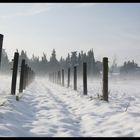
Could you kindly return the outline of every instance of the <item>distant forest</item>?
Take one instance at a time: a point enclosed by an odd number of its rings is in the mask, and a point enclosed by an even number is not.
[[[24,59],[25,59],[26,63],[30,65],[30,66],[36,73],[37,74],[41,75],[48,74],[51,72],[55,72],[59,70],[64,69],[66,72],[69,67],[71,68],[76,65],[77,66],[78,74],[79,75],[83,74],[82,73],[82,70],[83,62],[87,62],[87,70],[88,76],[99,76],[101,71],[102,71],[102,62],[98,61],[95,60],[93,49],[91,49],[86,53],[82,51],[78,53],[77,51],[69,53],[68,54],[66,58],[61,57],[60,60],[57,60],[56,52],[54,48],[49,59],[47,59],[47,56],[44,52],[40,60],[38,56],[36,56],[32,55],[32,58],[28,59],[30,58],[28,57],[26,51],[22,50],[19,54],[19,69],[20,71],[21,60]],[[116,60],[113,60],[113,62],[109,69],[109,72],[112,73],[119,73],[124,75],[127,74],[140,73],[140,69],[137,63],[134,62],[134,60],[126,62],[121,66],[119,68],[117,65]],[[11,73],[11,69],[13,66],[13,62],[9,60],[6,52],[3,48],[2,53],[2,59],[0,72],[3,73]]]

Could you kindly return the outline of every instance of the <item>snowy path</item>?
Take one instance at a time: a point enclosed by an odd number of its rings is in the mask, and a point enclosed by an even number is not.
[[[76,118],[76,116],[70,112],[68,108],[62,100],[55,94],[56,92],[51,90],[49,86],[44,84],[44,83],[40,81],[39,80],[38,85],[39,90],[36,89],[36,96],[35,100],[32,101],[35,102],[36,112],[36,119],[33,123],[34,125],[38,125],[32,129],[31,132],[33,132],[39,135],[50,136],[80,136],[81,132],[80,134],[79,130],[80,127],[78,123],[78,118]],[[61,92],[57,90],[57,94],[61,94]]]
[[[25,137],[23,136],[56,137],[62,136],[73,137],[98,136],[102,137],[109,136],[117,137],[115,136],[125,136],[127,137],[140,136],[139,131],[140,133],[140,101],[139,88],[134,92],[134,87],[127,90],[123,89],[125,92],[133,91],[133,95],[127,95],[119,90],[123,88],[115,89],[115,85],[111,90],[110,97],[110,102],[108,103],[96,99],[92,99],[88,96],[83,96],[79,91],[77,92],[69,88],[59,86],[55,84],[50,83],[44,78],[37,78],[24,92],[22,97],[18,103],[15,99],[15,96],[8,95],[7,97],[8,101],[5,105],[0,107],[0,136],[18,136]],[[126,111],[125,111],[128,101],[131,96],[130,108]],[[92,93],[93,91],[96,96],[96,90],[91,89]],[[9,90],[5,90],[6,93]]]
[[[4,112],[3,113],[4,122],[0,121],[0,135],[3,136],[50,136],[48,137],[57,136],[81,136],[79,120],[79,117],[75,116],[70,110],[69,106],[67,106],[65,102],[59,97],[58,98],[57,94],[61,94],[61,88],[60,91],[56,89],[52,90],[52,89],[53,88],[48,85],[44,84],[44,81],[38,80],[33,83],[25,92],[23,96],[19,102],[15,101],[13,96],[9,96],[7,106],[2,107]]]

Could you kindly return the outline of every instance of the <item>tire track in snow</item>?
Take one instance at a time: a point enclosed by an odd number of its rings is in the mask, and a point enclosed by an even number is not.
[[[92,100],[87,96],[82,95],[71,89],[65,88],[67,87],[62,87],[58,85],[48,82],[47,81],[45,85],[43,80],[42,84],[46,89],[47,93],[51,94],[50,97],[51,95],[54,99],[65,107],[65,109],[67,109],[69,113],[73,114],[72,115],[78,123],[77,128],[78,126],[79,130],[80,136],[85,137],[94,135],[95,137],[94,131],[95,133],[95,131],[94,127],[98,127],[99,123],[100,120],[101,124],[105,121],[106,118],[102,118],[98,120],[98,119],[95,120],[94,118],[96,118],[99,116],[99,118],[103,115],[97,114],[93,112],[93,107],[96,101],[92,102],[94,101]],[[93,121],[94,120],[96,121]],[[100,127],[99,128],[100,130]]]
[[[79,118],[77,117],[69,111],[69,109],[65,103],[64,101],[63,101],[58,97],[56,95],[49,86],[45,85],[42,80],[39,80],[35,82],[34,85],[38,85],[34,88],[33,87],[28,89],[30,92],[34,92],[33,97],[30,104],[33,105],[34,113],[35,115],[30,127],[30,132],[34,134],[36,135],[34,136],[46,136],[53,137],[66,136],[70,137],[72,136],[77,137],[81,136],[79,120]]]
[[[48,101],[50,101],[54,106],[55,110],[57,110],[58,116],[55,116],[58,118],[56,118],[58,122],[58,126],[56,125],[54,126],[55,134],[54,136],[67,136],[68,133],[68,136],[81,136],[79,120],[79,117],[76,117],[75,114],[71,113],[71,112],[67,106],[64,101],[63,101],[57,96],[56,95],[49,86],[46,86],[42,81],[41,84],[44,89],[43,91],[45,91],[47,95],[48,99]],[[52,115],[51,112],[52,114],[51,110],[54,108],[50,108],[50,110],[47,111],[51,113],[49,114]],[[49,107],[47,108],[49,109]],[[56,113],[55,111],[54,113]]]

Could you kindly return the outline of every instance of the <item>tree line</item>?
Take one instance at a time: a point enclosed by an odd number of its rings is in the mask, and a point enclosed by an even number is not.
[[[78,74],[80,75],[82,74],[82,70],[83,62],[87,62],[87,70],[88,76],[99,76],[101,71],[102,71],[102,62],[97,60],[95,60],[93,49],[90,49],[87,53],[82,51],[80,52],[74,51],[68,54],[66,58],[61,57],[59,60],[57,58],[55,49],[53,49],[51,55],[49,59],[47,59],[47,54],[45,53],[44,52],[40,58],[38,57],[40,56],[35,56],[34,53],[30,59],[27,55],[27,52],[23,50],[19,53],[19,67],[21,64],[21,60],[24,59],[25,59],[26,63],[28,63],[35,72],[37,74],[43,75],[51,72],[55,72],[62,69],[66,70],[70,67],[71,69],[73,66],[77,66],[78,70]],[[109,72],[112,73],[117,71],[115,70],[119,70],[116,72],[120,72],[120,74],[130,74],[135,73],[140,71],[140,69],[137,63],[134,62],[134,60],[130,61],[125,61],[123,65],[119,67],[117,65],[116,61],[113,61],[113,63],[110,67]],[[8,56],[5,50],[3,48],[2,53],[1,70],[1,73],[11,73],[11,70],[13,62],[8,59]]]

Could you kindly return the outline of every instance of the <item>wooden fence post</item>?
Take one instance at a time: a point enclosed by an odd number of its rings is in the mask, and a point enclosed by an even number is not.
[[[87,95],[87,63],[85,61],[83,64],[83,94],[86,95]]]
[[[3,40],[3,36],[4,35],[0,34],[0,68],[1,66],[1,62],[2,52]]]
[[[53,83],[55,83],[55,72],[53,72]]]
[[[29,82],[29,66],[27,64],[27,84],[26,88],[28,86]]]
[[[25,89],[28,83],[27,84],[28,80],[28,65],[26,63],[25,65],[24,78],[24,84],[23,89]]]
[[[55,72],[55,82],[57,85],[57,72]]]
[[[52,71],[52,82],[54,82],[54,76]]]
[[[28,85],[29,73],[29,68],[27,64],[26,71],[26,88]]]
[[[109,58],[105,57],[103,59],[103,100],[108,101],[108,59]]]
[[[62,69],[62,86],[64,86],[64,69]]]
[[[24,72],[23,85],[23,89],[27,88],[26,87],[26,64],[25,64],[24,68]]]
[[[57,71],[57,84],[59,84],[59,71]]]
[[[28,81],[28,86],[31,82],[31,68],[29,66],[28,72],[29,76]]]
[[[74,66],[74,90],[77,90],[77,68],[78,67]]]
[[[58,79],[60,85],[61,83],[61,73],[62,72],[58,71],[58,77],[59,81]]]
[[[50,80],[52,83],[52,73],[50,73]]]
[[[24,78],[25,64],[25,59],[22,59],[21,68],[20,75],[20,79],[19,92],[23,92],[23,90]]]
[[[71,86],[70,85],[70,68],[68,68],[68,83],[67,87]]]
[[[55,83],[55,72],[53,72],[53,83]]]
[[[13,66],[13,67],[12,71],[13,69],[12,78],[11,90],[11,94],[14,95],[15,95],[16,87],[17,74],[18,68],[18,64],[19,54],[17,51],[14,55]]]

